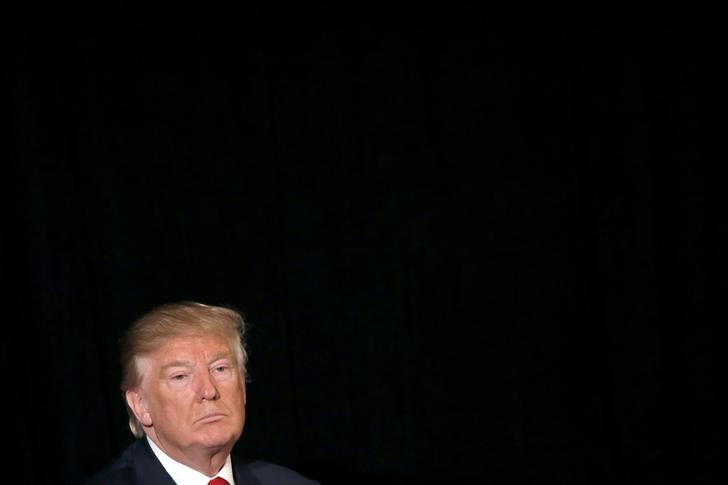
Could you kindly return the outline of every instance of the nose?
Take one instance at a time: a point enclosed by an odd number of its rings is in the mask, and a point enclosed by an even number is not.
[[[200,379],[198,383],[199,387],[199,393],[201,400],[214,400],[219,397],[219,393],[214,380],[208,373],[202,373]]]

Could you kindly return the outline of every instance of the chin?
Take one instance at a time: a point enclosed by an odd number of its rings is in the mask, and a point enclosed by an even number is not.
[[[208,430],[200,434],[200,443],[209,448],[213,448],[231,446],[235,443],[240,436],[240,433],[236,433],[229,429],[223,429],[219,430]]]

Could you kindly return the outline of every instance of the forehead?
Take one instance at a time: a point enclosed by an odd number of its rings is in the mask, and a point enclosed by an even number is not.
[[[219,335],[205,335],[181,336],[171,337],[160,344],[148,357],[154,363],[162,365],[171,361],[193,361],[201,359],[206,360],[218,357],[224,354],[232,353],[229,340]]]

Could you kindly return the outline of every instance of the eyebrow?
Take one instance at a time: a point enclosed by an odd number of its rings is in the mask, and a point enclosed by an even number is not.
[[[166,364],[161,367],[161,371],[164,371],[170,368],[179,367],[183,367],[190,368],[194,367],[193,363],[187,360],[175,360]],[[225,358],[231,358],[233,352],[226,351],[222,351],[213,355],[211,359],[209,360],[208,365],[218,360]]]
[[[181,367],[192,368],[193,366],[191,362],[182,360],[176,360],[166,364],[161,367],[161,371],[164,371],[170,368],[179,367]]]
[[[226,358],[230,359],[233,355],[232,352],[228,351],[222,351],[213,355],[212,358],[209,363],[213,363],[214,362],[221,359]]]

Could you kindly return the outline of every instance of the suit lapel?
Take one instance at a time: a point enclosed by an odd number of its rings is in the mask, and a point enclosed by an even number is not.
[[[262,485],[258,479],[252,473],[244,460],[238,459],[232,456],[233,468],[233,473],[236,485]]]
[[[134,445],[135,447],[132,456],[134,463],[132,467],[136,472],[135,483],[138,485],[176,485],[170,475],[168,474],[151,449],[146,437],[138,440]]]

